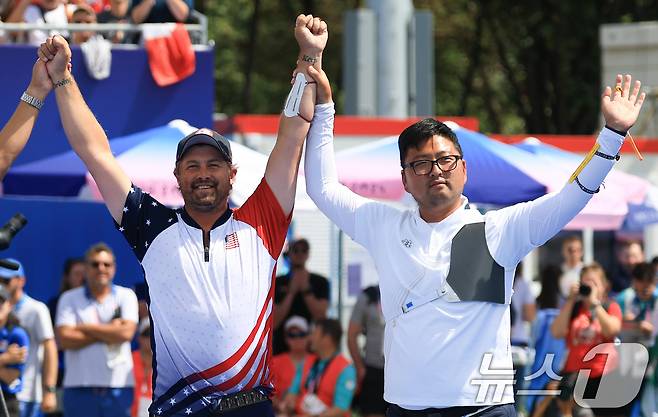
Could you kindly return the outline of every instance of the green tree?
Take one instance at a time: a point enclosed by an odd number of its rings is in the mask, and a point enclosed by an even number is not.
[[[658,9],[654,0],[586,0],[575,2],[556,0],[528,0],[521,2],[498,0],[414,0],[415,7],[430,10],[434,15],[435,32],[436,112],[442,115],[466,115],[479,117],[483,131],[514,133],[591,133],[598,128],[600,81],[600,56],[598,34],[600,24],[658,19]],[[324,68],[332,81],[339,114],[342,108],[341,73],[343,19],[344,11],[365,5],[364,1],[332,0],[235,0],[229,1],[199,0],[197,7],[209,17],[211,38],[215,40],[216,54],[215,86],[216,92],[216,111],[226,113],[278,113],[289,88],[290,75],[295,63],[297,50],[292,31],[295,18],[299,13],[311,13],[327,20],[331,37],[324,58]]]

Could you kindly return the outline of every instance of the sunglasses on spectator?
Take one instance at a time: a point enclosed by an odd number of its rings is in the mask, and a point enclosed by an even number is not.
[[[286,335],[287,337],[292,339],[299,338],[303,338],[307,336],[308,336],[308,332],[287,332]]]
[[[88,263],[90,264],[90,266],[97,269],[102,265],[107,268],[114,266],[114,264],[110,262],[102,262],[96,261],[92,261]]]

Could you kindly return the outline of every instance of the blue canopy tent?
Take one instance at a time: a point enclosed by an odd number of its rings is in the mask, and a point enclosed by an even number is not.
[[[658,189],[642,178],[617,170],[613,170],[606,179],[600,195],[594,197],[601,198],[607,193],[607,200],[624,200],[627,204],[627,212],[624,218],[622,230],[635,232],[642,231],[645,226],[658,222]],[[515,147],[531,153],[544,160],[545,164],[550,163],[564,166],[571,172],[582,160],[583,156],[543,143],[535,138],[529,138],[524,141],[513,145]]]
[[[4,193],[8,195],[29,195],[71,197],[77,197],[85,183],[87,170],[83,163],[74,152],[71,150],[63,153],[14,167],[8,172],[3,182]],[[167,125],[122,137],[113,139],[111,145],[113,153],[118,156],[140,144],[157,137],[162,140],[180,140],[183,134],[177,123],[173,122]]]
[[[479,133],[457,127],[454,128],[462,148],[467,166],[468,179],[464,192],[471,202],[496,206],[505,206],[534,199],[546,194],[548,188],[525,168],[536,163],[536,158],[532,154],[491,139]],[[353,191],[366,197],[388,200],[399,201],[411,198],[404,192],[400,174],[400,165],[397,137],[391,137],[339,152],[336,157],[339,180]]]

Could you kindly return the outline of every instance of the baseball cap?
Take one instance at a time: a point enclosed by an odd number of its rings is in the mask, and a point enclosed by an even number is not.
[[[21,276],[25,276],[24,269],[22,265],[18,260],[11,258],[7,258],[6,261],[17,264],[19,267],[18,271],[3,267],[0,267],[0,279],[10,279]]]
[[[176,155],[176,162],[178,162],[182,157],[192,146],[199,145],[208,145],[216,148],[228,162],[232,162],[232,155],[230,143],[227,139],[218,133],[210,129],[205,128],[201,128],[181,139],[178,144]]]
[[[292,316],[285,322],[284,329],[286,332],[289,328],[296,327],[305,332],[308,332],[309,329],[307,320],[304,318],[300,316]]]

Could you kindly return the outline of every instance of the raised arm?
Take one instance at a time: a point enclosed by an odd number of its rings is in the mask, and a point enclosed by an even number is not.
[[[107,137],[104,131],[85,102],[83,97],[70,71],[69,65],[71,56],[71,51],[65,39],[59,35],[55,35],[42,44],[38,52],[39,56],[46,64],[47,69],[55,88],[56,97],[61,120],[69,142],[76,153],[83,161],[94,179],[112,216],[117,223],[121,223],[124,203],[131,186],[131,182],[112,154]]]
[[[640,93],[641,82],[636,81],[631,92],[631,75],[622,76],[618,74],[614,95],[610,86],[605,88],[600,104],[605,121],[605,126],[601,131],[597,140],[598,149],[596,155],[588,162],[572,182],[567,183],[559,192],[549,194],[527,203],[523,203],[487,214],[487,239],[495,259],[504,267],[513,267],[528,253],[535,247],[540,246],[566,226],[585,206],[596,192],[611,169],[623,143],[626,133],[636,121],[645,97],[644,93]]]
[[[288,117],[282,113],[280,120],[276,143],[268,160],[265,173],[265,179],[273,192],[286,215],[293,210],[299,164],[304,140],[308,132],[309,126],[308,120],[312,119],[315,99],[315,84],[307,84],[303,87],[303,94],[299,111],[299,116]],[[312,16],[301,15],[297,17],[295,29],[295,37],[300,47],[300,56],[308,58],[299,60],[295,73],[304,73],[307,81],[311,81],[307,74],[308,67],[312,65],[318,65],[328,37],[326,23]],[[292,96],[295,91],[291,91]]]
[[[305,157],[305,173],[307,193],[322,212],[343,231],[360,243],[365,244],[357,235],[357,210],[364,208],[371,208],[369,220],[377,219],[377,211],[381,214],[388,210],[394,209],[358,195],[343,185],[339,183],[336,168],[333,145],[334,111],[330,84],[324,72],[313,67],[308,70],[309,74],[317,83],[317,103],[313,120],[307,139],[307,147]]]
[[[13,162],[23,149],[32,131],[39,112],[39,105],[36,101],[31,105],[21,99],[15,111],[9,120],[0,132],[0,181],[2,180]],[[33,67],[31,81],[25,92],[29,96],[43,103],[46,97],[53,87],[47,72],[45,63],[41,60],[37,60]],[[28,97],[26,99],[33,100]]]

